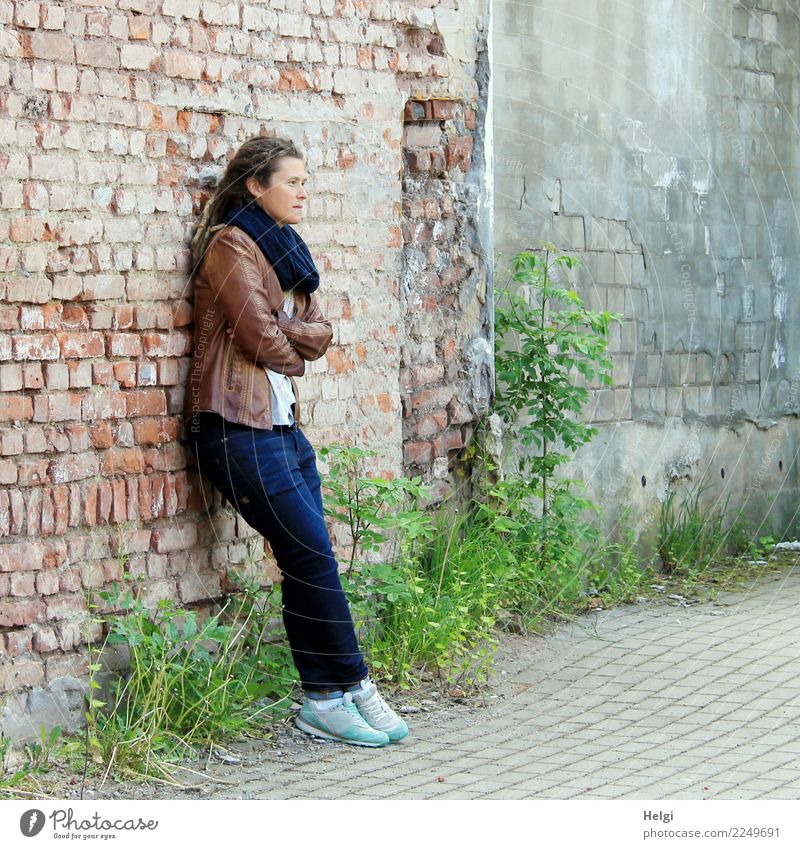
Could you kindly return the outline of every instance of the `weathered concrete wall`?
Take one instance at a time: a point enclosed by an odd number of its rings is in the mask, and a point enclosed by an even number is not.
[[[478,187],[485,168],[481,138],[487,86],[478,83],[486,36],[484,0],[280,0],[224,3],[207,0],[68,0],[48,3],[0,0],[0,649],[0,700],[6,699],[1,729],[11,736],[37,735],[40,723],[67,725],[81,717],[81,694],[86,685],[86,641],[101,634],[87,619],[86,595],[129,572],[150,601],[169,596],[187,604],[206,605],[224,590],[226,569],[254,561],[263,572],[268,559],[263,544],[200,480],[181,438],[181,412],[192,337],[192,293],[186,283],[186,242],[197,214],[230,155],[243,139],[264,129],[293,136],[306,152],[311,194],[308,219],[300,227],[322,270],[321,304],[336,329],[333,344],[302,380],[303,422],[317,444],[346,441],[377,450],[374,468],[389,475],[404,470],[403,440],[428,441],[434,450],[407,454],[405,461],[447,490],[450,466],[482,399],[472,391],[471,339],[487,332],[479,300],[486,273],[479,256]],[[448,110],[424,118],[446,160],[421,176],[410,100]],[[436,401],[450,411],[431,433],[423,387],[463,400],[467,410]],[[448,312],[448,323],[423,322],[417,296]],[[409,285],[411,257],[419,246],[426,275]],[[425,347],[426,357],[413,362],[408,344]]]
[[[799,242],[794,195],[798,181],[796,109],[800,92],[796,71],[800,50],[798,16],[783,0],[738,3],[712,0],[701,7],[687,2],[569,4],[540,0],[524,4],[495,0],[493,16],[496,247],[507,256],[547,239],[578,254],[584,265],[574,283],[591,306],[624,313],[612,336],[613,388],[593,387],[589,417],[602,431],[568,471],[583,477],[610,524],[626,506],[638,528],[650,524],[666,491],[679,480],[710,483],[709,499],[731,497],[757,527],[770,513],[780,531],[793,526],[797,515],[797,455],[800,405],[800,300],[795,296]]]

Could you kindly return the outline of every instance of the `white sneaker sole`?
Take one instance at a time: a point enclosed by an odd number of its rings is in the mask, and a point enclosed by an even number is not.
[[[352,740],[341,737],[325,731],[309,724],[299,717],[295,718],[295,726],[299,729],[311,735],[351,745],[366,747],[383,747],[387,745],[389,741],[385,742],[373,742]]]

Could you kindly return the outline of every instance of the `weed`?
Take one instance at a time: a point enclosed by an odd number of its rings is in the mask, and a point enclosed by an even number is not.
[[[718,558],[726,554],[728,542],[723,529],[727,502],[715,506],[709,511],[704,509],[701,502],[710,486],[694,485],[680,502],[676,504],[676,491],[670,491],[661,506],[659,518],[658,550],[664,570],[690,580],[697,578],[706,570],[714,558]]]
[[[108,701],[93,698],[101,686],[96,678],[103,668],[96,657],[90,665],[91,678],[87,714],[87,755],[126,775],[148,775],[171,781],[170,763],[197,754],[199,749],[244,733],[266,734],[265,720],[279,703],[286,703],[294,683],[288,652],[272,643],[275,618],[280,612],[279,590],[262,591],[254,584],[243,583],[239,592],[230,595],[217,614],[202,619],[196,611],[179,609],[173,601],[161,600],[152,611],[127,588],[116,586],[98,596],[118,614],[105,620],[109,630],[104,645],[123,645],[129,654],[129,671],[110,682]]]

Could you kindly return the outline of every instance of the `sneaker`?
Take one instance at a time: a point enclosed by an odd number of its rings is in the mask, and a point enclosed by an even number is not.
[[[295,723],[296,727],[309,734],[316,736],[360,746],[379,747],[387,745],[390,741],[387,734],[373,728],[365,721],[354,703],[353,696],[349,693],[344,693],[341,704],[324,710],[318,708],[314,700],[306,697]]]
[[[360,714],[372,728],[385,733],[391,742],[396,742],[406,737],[409,732],[407,725],[388,705],[378,692],[377,687],[372,681],[366,679],[360,683],[360,689],[350,691],[344,695],[351,695]]]

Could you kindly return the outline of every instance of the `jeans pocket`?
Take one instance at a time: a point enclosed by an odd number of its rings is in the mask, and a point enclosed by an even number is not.
[[[233,439],[229,435],[223,450],[214,455],[219,472],[225,476],[233,490],[249,498],[260,498],[277,495],[288,490],[296,489],[301,478],[296,449],[293,438],[283,438],[280,434],[268,431],[255,437],[249,433],[237,433]]]

